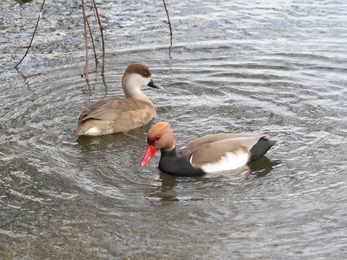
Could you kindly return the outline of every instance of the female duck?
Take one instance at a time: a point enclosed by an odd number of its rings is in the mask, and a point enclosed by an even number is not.
[[[156,113],[154,106],[148,97],[141,91],[141,87],[146,85],[158,89],[163,90],[162,86],[157,85],[153,82],[151,72],[147,66],[135,63],[129,65],[125,71],[122,80],[122,87],[126,98],[112,97],[107,97],[93,103],[82,112],[79,118],[78,125],[72,136],[77,137],[81,135],[94,136],[105,135],[120,132],[126,132],[145,124],[155,117]]]

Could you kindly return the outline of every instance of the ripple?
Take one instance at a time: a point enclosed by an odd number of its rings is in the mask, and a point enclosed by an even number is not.
[[[328,0],[304,3],[280,0],[275,6],[267,1],[248,3],[241,1],[171,1],[167,3],[173,28],[172,46],[162,2],[103,1],[98,7],[106,28],[106,72],[103,80],[100,76],[100,62],[90,58],[89,87],[79,74],[83,73],[85,56],[82,20],[78,3],[60,1],[47,3],[32,50],[17,71],[12,68],[24,53],[37,17],[40,3],[32,2],[19,6],[12,1],[5,0],[0,11],[2,80],[0,103],[0,168],[2,173],[0,181],[2,218],[1,229],[1,254],[6,258],[48,258],[56,255],[88,258],[189,258],[198,256],[203,259],[227,258],[231,255],[237,258],[281,258],[286,251],[293,258],[340,258],[344,248],[346,189],[345,181],[346,119],[346,90],[345,2]],[[264,133],[281,140],[281,144],[268,152],[267,158],[251,165],[252,171],[244,183],[237,174],[207,178],[172,178],[159,172],[157,166],[159,155],[144,169],[139,164],[144,152],[146,135],[151,125],[159,121],[168,121],[172,125],[179,146],[198,136],[219,132],[239,132]],[[123,96],[120,84],[124,69],[131,62],[143,62],[151,68],[155,80],[166,88],[164,93],[143,88],[157,108],[157,117],[148,125],[132,131],[133,139],[120,135],[75,140],[69,137],[77,123],[78,114],[92,102],[108,95]],[[90,23],[100,56],[100,47],[97,24]],[[86,12],[93,18],[89,5]]]

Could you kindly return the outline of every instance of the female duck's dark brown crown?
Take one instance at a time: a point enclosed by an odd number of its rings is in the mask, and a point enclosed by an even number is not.
[[[124,78],[124,75],[129,74],[127,75],[134,73],[140,74],[142,76],[146,78],[148,78],[152,76],[151,72],[147,66],[143,66],[142,64],[134,63],[128,66],[123,76]]]

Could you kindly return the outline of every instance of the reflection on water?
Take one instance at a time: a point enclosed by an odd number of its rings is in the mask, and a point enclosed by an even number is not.
[[[230,187],[232,190],[233,186],[247,185],[251,184],[253,179],[259,177],[263,177],[271,172],[275,166],[282,164],[276,161],[271,161],[266,156],[261,159],[252,163],[247,167],[243,167],[242,169],[238,169],[231,172],[217,173],[213,176],[205,176],[192,178],[188,177],[181,177],[171,176],[163,173],[158,170],[158,173],[160,177],[160,181],[145,192],[145,198],[152,200],[168,201],[191,200],[200,200],[209,199],[204,191],[207,188]],[[184,197],[180,192],[176,191],[181,184],[188,183],[187,187],[184,187]],[[187,196],[187,192],[191,187],[192,183],[195,183],[192,197]],[[201,185],[200,189],[202,193],[196,191],[196,184]]]
[[[30,39],[41,2],[36,0],[20,6],[13,0],[5,0],[0,5],[1,72],[0,119],[0,208],[0,258],[8,259],[81,258],[85,259],[142,258],[162,259],[167,258],[229,259],[270,258],[343,258],[345,254],[346,212],[346,191],[345,162],[347,115],[346,46],[345,1],[322,0],[304,3],[291,1],[245,3],[238,1],[173,1],[167,2],[173,29],[172,47],[165,13],[161,2],[145,1],[139,2],[102,0],[98,5],[106,30],[106,66],[105,79],[100,76],[100,65],[91,60],[88,86],[80,76],[84,68],[85,53],[80,5],[73,1],[47,2],[32,50],[17,71],[13,67],[22,56]],[[283,141],[264,158],[249,165],[248,176],[241,175],[244,169],[227,174],[197,178],[177,178],[160,173],[157,168],[159,154],[144,169],[139,164],[145,150],[147,132],[157,121],[168,121],[174,129],[178,147],[196,137],[219,132],[242,132],[266,134]],[[92,102],[106,96],[123,96],[120,84],[124,70],[130,62],[142,62],[150,67],[156,80],[166,90],[160,93],[144,89],[157,109],[157,117],[147,125],[127,133],[94,138],[84,137],[76,139],[70,137],[81,111]]]
[[[20,4],[24,4],[27,3],[32,2],[32,0],[15,0],[16,2]]]

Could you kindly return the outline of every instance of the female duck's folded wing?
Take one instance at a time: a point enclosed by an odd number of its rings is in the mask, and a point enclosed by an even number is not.
[[[123,99],[116,97],[106,97],[95,102],[90,105],[84,110],[81,113],[79,117],[79,121],[81,122],[85,121],[89,119],[99,119],[106,120],[99,117],[103,117],[102,114],[103,111],[110,106],[110,104],[118,102]]]
[[[146,102],[138,100],[132,99],[124,99],[116,97],[112,97],[108,98],[104,98],[94,103],[82,112],[78,121],[82,122],[91,119],[101,120],[108,121],[113,121],[123,114],[130,113],[128,114],[141,113],[147,111],[146,106]],[[155,114],[155,110],[153,108],[154,112]]]

